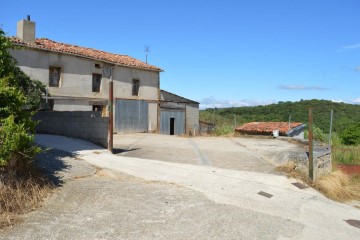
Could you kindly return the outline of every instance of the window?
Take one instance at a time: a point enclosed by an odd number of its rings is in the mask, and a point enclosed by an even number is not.
[[[52,87],[59,87],[60,80],[61,74],[61,68],[59,67],[49,67],[49,86]]]
[[[132,94],[134,96],[138,96],[139,89],[140,85],[140,80],[134,79],[133,79]]]
[[[100,92],[100,88],[102,75],[100,74],[93,74],[92,81],[92,92]]]
[[[103,106],[101,105],[92,105],[92,111],[102,111],[103,110]]]

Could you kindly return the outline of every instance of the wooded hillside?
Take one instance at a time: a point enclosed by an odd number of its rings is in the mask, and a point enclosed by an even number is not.
[[[289,116],[291,116],[291,122],[300,122],[308,124],[308,112],[309,108],[313,108],[314,125],[321,129],[325,133],[329,131],[330,123],[330,113],[333,109],[333,131],[340,133],[350,126],[360,123],[360,105],[356,105],[343,103],[338,103],[326,100],[313,100],[303,100],[296,102],[280,102],[276,104],[264,105],[265,106],[242,107],[224,108],[220,109],[214,108],[207,109],[200,112],[200,120],[217,124],[218,126],[229,125],[234,126],[236,121],[237,126],[247,122],[260,121],[289,121]]]

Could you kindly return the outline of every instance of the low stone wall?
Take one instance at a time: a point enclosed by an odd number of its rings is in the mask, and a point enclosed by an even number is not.
[[[314,146],[314,151],[313,156],[314,166],[316,166],[315,173],[316,174],[315,178],[317,178],[327,174],[331,173],[332,169],[332,157],[331,153],[326,147],[322,146]],[[301,155],[299,155],[293,159],[298,169],[301,171],[308,173],[309,169],[309,162],[308,153],[305,152],[305,154],[300,156]]]
[[[34,117],[33,115],[33,120],[39,121],[36,130],[37,133],[51,134],[60,135],[77,138],[89,141],[107,148],[108,144],[108,129],[109,117],[101,117],[101,112],[83,111],[45,111],[43,112],[38,112]]]

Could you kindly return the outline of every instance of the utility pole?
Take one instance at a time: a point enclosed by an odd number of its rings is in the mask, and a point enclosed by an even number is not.
[[[333,110],[331,110],[330,119],[330,123],[329,138],[329,147],[328,147],[331,153],[331,137],[332,129],[333,115]]]
[[[109,126],[108,137],[109,135],[108,149],[112,154],[113,152],[113,67],[110,67],[110,72],[109,91]]]
[[[310,108],[309,111],[308,121],[309,135],[309,156],[308,154],[309,160],[309,167],[308,165],[309,171],[309,176],[312,181],[316,180],[316,169],[314,169],[314,165],[313,150],[313,115],[312,108]]]

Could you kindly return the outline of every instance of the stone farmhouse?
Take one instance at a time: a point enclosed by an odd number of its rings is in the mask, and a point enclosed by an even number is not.
[[[102,115],[107,115],[109,107],[109,83],[112,76],[114,89],[113,94],[115,131],[122,133],[141,132],[155,132],[174,135],[192,134],[197,132],[199,125],[199,103],[173,94],[160,89],[160,73],[164,70],[128,56],[110,53],[95,49],[58,42],[44,38],[35,38],[35,24],[28,16],[28,20],[20,20],[17,24],[17,36],[10,38],[14,45],[21,47],[11,51],[12,56],[16,59],[21,69],[33,79],[39,80],[46,85],[49,93],[48,101],[53,111],[102,111]]]

